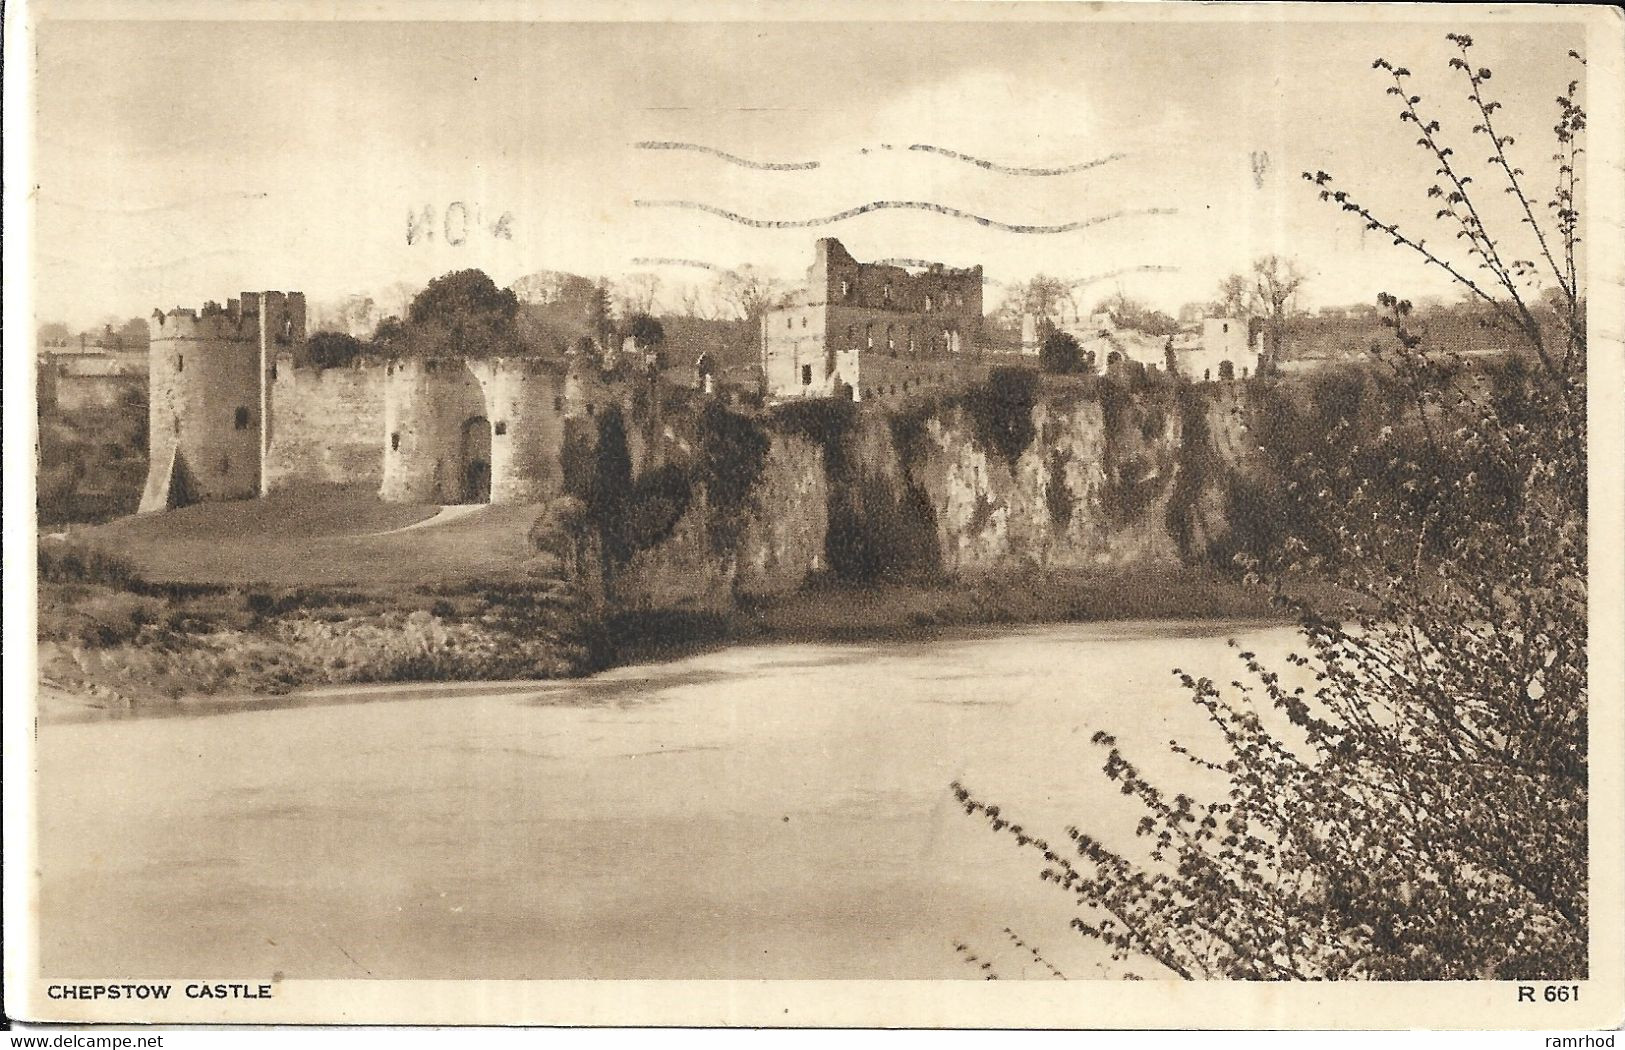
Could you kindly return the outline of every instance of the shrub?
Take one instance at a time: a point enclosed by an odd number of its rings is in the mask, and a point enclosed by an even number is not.
[[[1068,333],[1051,327],[1040,349],[1039,360],[1040,367],[1044,372],[1057,374],[1072,373],[1082,370],[1083,362],[1081,349],[1075,337]]]
[[[620,535],[618,548],[630,555],[653,547],[668,538],[689,507],[692,499],[692,486],[687,472],[676,464],[665,464],[640,476],[634,484],[624,504],[620,521],[616,524]]]
[[[328,331],[320,331],[311,335],[304,345],[296,351],[294,361],[296,366],[323,369],[347,366],[359,358],[364,350],[361,342],[348,334]]]
[[[119,589],[130,589],[141,582],[133,563],[125,558],[91,546],[51,541],[41,541],[36,555],[40,582],[98,584]]]
[[[1032,417],[1038,386],[1038,374],[1030,369],[1002,366],[991,369],[986,383],[966,391],[962,402],[969,415],[976,439],[983,447],[998,454],[1012,468],[1034,439],[1036,432]]]
[[[1048,455],[1045,494],[1046,509],[1053,524],[1064,529],[1071,521],[1073,514],[1073,496],[1066,480],[1066,468],[1070,457],[1060,449],[1052,449]]]

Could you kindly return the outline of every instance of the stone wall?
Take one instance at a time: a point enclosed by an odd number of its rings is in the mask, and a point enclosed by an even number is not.
[[[382,498],[394,502],[456,504],[472,501],[472,495],[465,491],[469,427],[489,426],[483,387],[465,361],[452,359],[404,359],[386,364]]]
[[[271,379],[272,417],[266,463],[266,483],[268,491],[309,483],[382,485],[386,434],[384,414],[385,365],[373,361],[329,368],[295,367],[290,355],[279,355]]]

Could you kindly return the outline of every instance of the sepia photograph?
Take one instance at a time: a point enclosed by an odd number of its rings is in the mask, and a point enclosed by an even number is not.
[[[1614,1028],[1625,1018],[1622,955],[1622,235],[1625,21],[1606,7],[1123,3],[261,4],[35,2],[6,10],[6,1013],[33,1022],[1183,1028]]]

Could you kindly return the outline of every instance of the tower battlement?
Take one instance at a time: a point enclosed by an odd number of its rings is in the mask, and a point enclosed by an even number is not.
[[[154,310],[149,319],[150,341],[171,340],[238,342],[258,342],[263,331],[268,342],[278,345],[289,345],[303,341],[305,334],[306,306],[303,292],[266,291],[241,293],[239,297],[228,299],[224,306],[214,300],[206,301],[200,309],[176,307],[168,311]]]

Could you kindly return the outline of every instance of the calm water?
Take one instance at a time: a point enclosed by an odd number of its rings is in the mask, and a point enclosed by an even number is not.
[[[385,701],[44,727],[39,731],[43,972],[73,977],[754,978],[928,978],[976,976],[953,949],[964,941],[1008,978],[1049,976],[1008,944],[1007,925],[1072,977],[1100,976],[1101,953],[1067,930],[1070,900],[1037,876],[1042,860],[957,809],[947,785],[958,777],[1025,826],[1058,841],[1072,822],[1120,842],[1138,817],[1103,777],[1091,734],[1105,728],[1150,769],[1192,784],[1193,768],[1166,752],[1170,737],[1202,745],[1212,735],[1169,671],[1176,666],[1230,680],[1241,667],[1224,643],[1231,636],[1266,654],[1286,652],[1291,632],[1257,624],[1115,624],[1013,629],[923,642],[740,647],[667,664],[622,668],[587,681],[514,687],[439,688]]]

